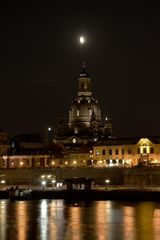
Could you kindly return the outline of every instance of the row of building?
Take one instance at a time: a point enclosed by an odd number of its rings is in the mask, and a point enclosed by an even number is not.
[[[61,142],[53,143],[48,146],[47,147],[41,136],[37,135],[20,135],[16,137],[11,139],[8,133],[0,132],[0,168],[38,168],[67,167],[133,167],[138,165],[155,166],[160,166],[160,137],[140,138],[137,137],[133,138],[116,138],[98,139],[93,143],[88,144],[84,144],[80,143],[78,138],[73,137],[69,142],[64,144]]]

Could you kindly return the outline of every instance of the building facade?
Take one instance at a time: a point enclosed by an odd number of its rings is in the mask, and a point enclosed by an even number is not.
[[[146,166],[160,166],[160,137],[150,137],[148,138],[140,138],[112,139],[108,139],[104,141],[99,141],[94,145],[93,150],[93,165],[101,167],[129,167],[145,165]]]
[[[97,141],[94,145],[82,145],[75,142],[72,146],[68,144],[63,145],[62,143],[54,144],[52,149],[41,148],[33,149],[32,150],[27,148],[15,153],[5,154],[0,156],[0,168],[56,168],[81,167],[104,168],[116,167],[119,168],[129,168],[137,166],[160,166],[160,137],[152,137],[148,138],[118,138],[102,140]]]

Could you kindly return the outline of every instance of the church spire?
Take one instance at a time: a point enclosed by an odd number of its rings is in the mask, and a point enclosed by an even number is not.
[[[86,64],[87,63],[83,62],[83,68],[80,74],[79,82],[78,87],[78,96],[82,96],[83,95],[88,96],[86,95],[91,96],[92,92],[91,94],[91,80],[88,73],[86,69]]]
[[[83,62],[83,68],[80,74],[80,77],[89,78],[89,74],[86,69],[86,62]]]

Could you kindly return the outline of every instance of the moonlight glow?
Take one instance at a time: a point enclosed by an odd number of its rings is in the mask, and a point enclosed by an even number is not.
[[[80,44],[84,44],[85,42],[85,38],[82,36],[79,38]]]

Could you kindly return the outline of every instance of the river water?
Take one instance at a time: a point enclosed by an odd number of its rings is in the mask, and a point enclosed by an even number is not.
[[[160,202],[127,202],[105,201],[96,201],[88,202],[80,201],[74,202],[62,200],[49,200],[27,201],[20,201],[0,200],[0,240],[37,240],[35,239],[44,240],[120,240],[160,240]]]

